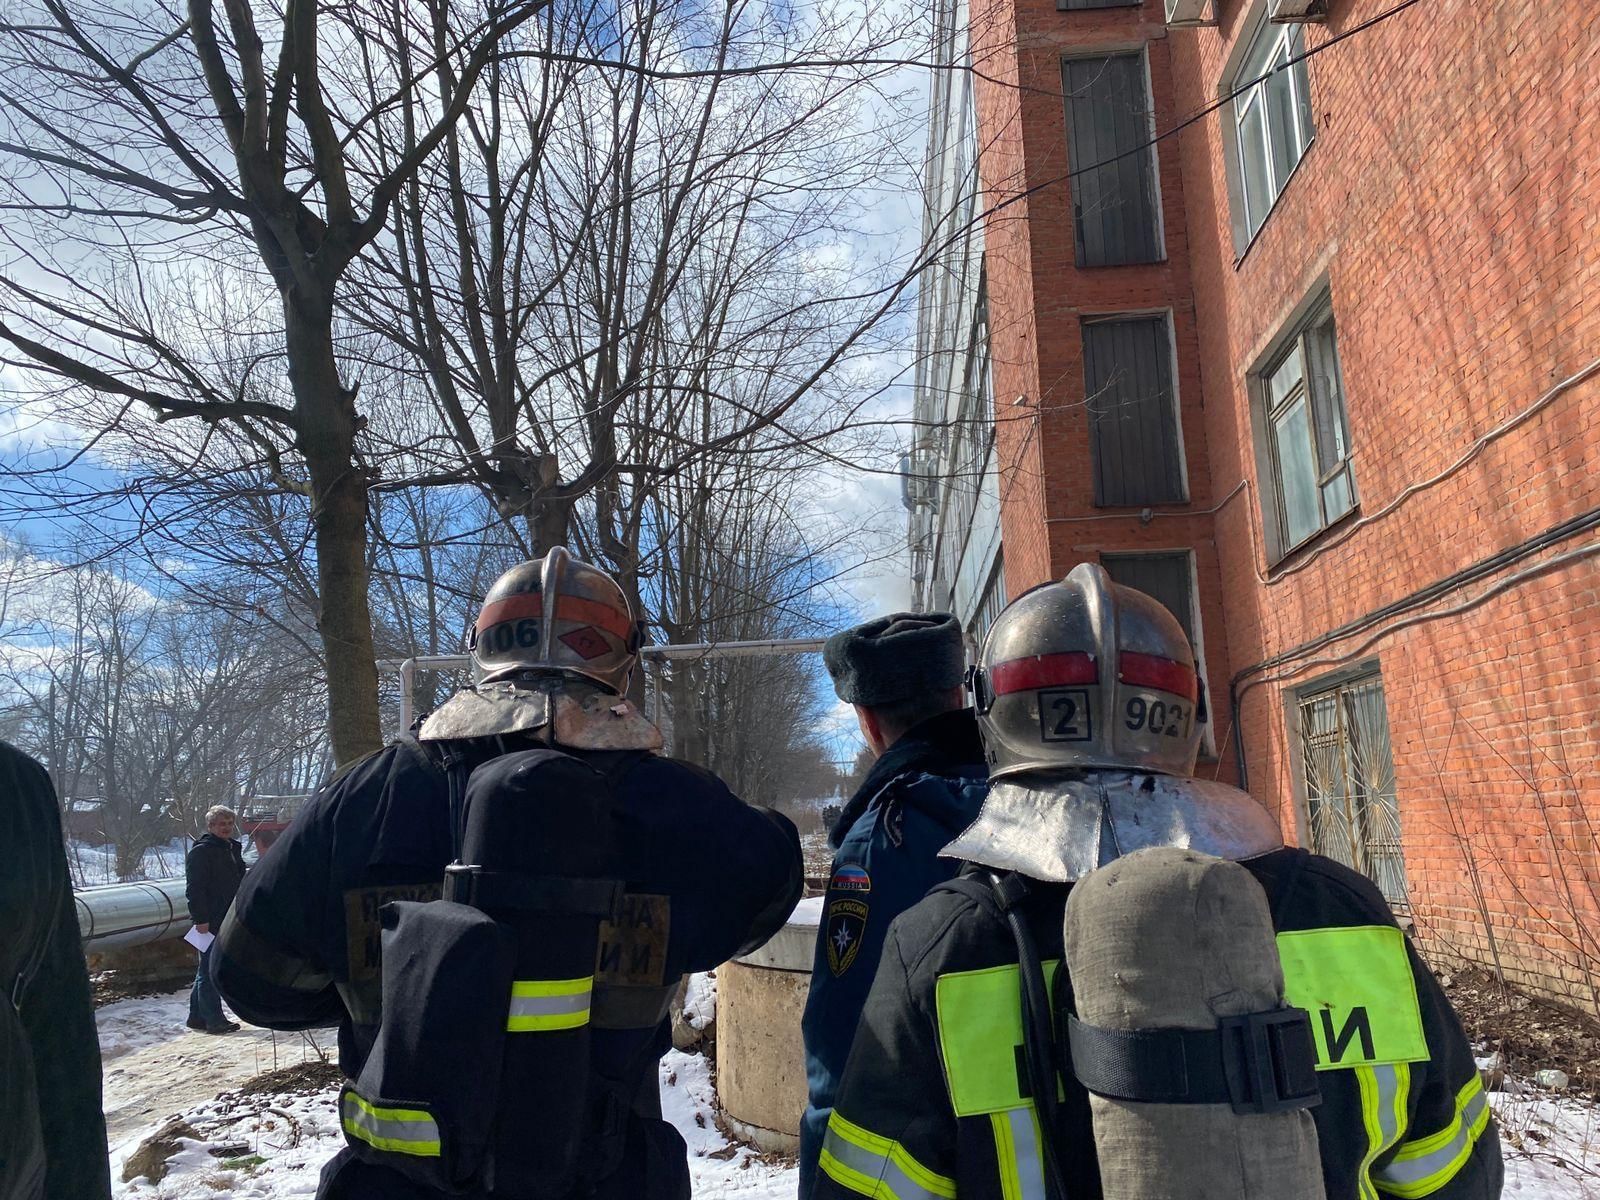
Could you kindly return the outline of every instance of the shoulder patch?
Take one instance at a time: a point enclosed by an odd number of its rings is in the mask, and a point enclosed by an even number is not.
[[[871,891],[871,880],[867,871],[859,865],[848,864],[839,866],[834,872],[830,881],[830,890],[835,891],[857,893],[866,893]]]
[[[936,1020],[946,1083],[954,1111],[958,1117],[980,1116],[1031,1105],[1023,1084],[1020,970],[1016,963],[987,968],[938,975],[935,986]],[[1047,987],[1053,999],[1059,959],[1047,959],[1042,964]]]
[[[834,976],[842,976],[858,959],[861,944],[864,939],[869,910],[865,902],[853,895],[831,898],[824,915],[824,929],[829,967]]]
[[[1286,1003],[1309,1012],[1319,1071],[1428,1060],[1430,1056],[1404,933],[1391,925],[1325,928],[1281,933],[1276,938],[1284,975]]]

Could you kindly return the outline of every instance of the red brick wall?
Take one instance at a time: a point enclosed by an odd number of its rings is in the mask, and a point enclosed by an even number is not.
[[[1269,574],[1258,531],[1261,515],[1246,374],[1320,278],[1332,292],[1362,515],[1374,514],[1408,487],[1444,471],[1482,435],[1600,356],[1600,111],[1591,82],[1600,66],[1600,17],[1593,6],[1480,5],[1434,0],[1334,46],[1308,62],[1317,137],[1255,242],[1236,264],[1224,167],[1223,115],[1197,124],[1180,137],[1213,491],[1250,484],[1217,518],[1224,604],[1234,671],[1295,646],[1600,504],[1600,375],[1568,391],[1456,473],[1349,536],[1339,526],[1285,565],[1310,560],[1294,575]],[[1409,881],[1420,932],[1436,953],[1499,959],[1524,982],[1595,1003],[1588,971],[1600,972],[1600,787],[1595,780],[1600,679],[1600,559],[1591,558],[1521,585],[1466,615],[1439,618],[1380,638],[1369,650],[1385,681]],[[1247,691],[1241,708],[1252,790],[1265,799],[1298,791],[1285,714],[1293,691],[1333,668],[1300,659],[1289,677]],[[1227,52],[1248,28],[1253,5],[1224,2],[1220,29],[1172,33],[1177,108],[1188,111],[1216,96]],[[1463,604],[1520,567],[1600,539],[1593,531],[1437,600],[1422,615]],[[1382,10],[1382,3],[1335,0],[1328,25],[1307,31],[1312,48]],[[1369,634],[1330,644],[1312,659],[1353,655]]]
[[[1288,715],[1296,692],[1351,657],[1376,663],[1384,678],[1410,893],[1419,931],[1434,954],[1498,961],[1524,984],[1595,1004],[1600,958],[1600,557],[1545,572],[1460,615],[1435,616],[1553,554],[1600,542],[1600,530],[1577,536],[1407,614],[1434,618],[1396,630],[1383,623],[1263,674],[1248,669],[1600,504],[1600,374],[1568,390],[1450,476],[1362,526],[1408,487],[1446,470],[1482,436],[1600,355],[1600,8],[1587,5],[1489,5],[1430,0],[1309,60],[1316,139],[1254,243],[1237,262],[1224,164],[1226,109],[1159,143],[1168,261],[1152,267],[1075,268],[1060,67],[1064,53],[1147,46],[1159,130],[1215,99],[1229,53],[1254,25],[1263,0],[1218,0],[1218,28],[1166,31],[1159,0],[1139,8],[1057,13],[1053,0],[985,0],[973,17],[979,69],[980,162],[987,206],[1010,201],[986,225],[1008,587],[1011,594],[1109,550],[1193,548],[1225,779],[1232,776],[1231,738],[1242,735],[1252,789],[1295,833],[1300,764]],[[1266,562],[1247,376],[1304,300],[1324,282],[1333,298],[1360,511],[1281,565]],[[1093,509],[1079,324],[1082,314],[1171,308],[1191,502],[1146,520]],[[1384,9],[1380,0],[1333,0],[1329,22],[1306,31],[1313,49]],[[1240,730],[1231,730],[1223,683],[1243,670]]]

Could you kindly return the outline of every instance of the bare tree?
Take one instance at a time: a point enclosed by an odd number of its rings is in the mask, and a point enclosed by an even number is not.
[[[397,196],[467,110],[474,87],[506,38],[550,1],[328,5],[308,0],[261,8],[226,0],[221,25],[211,0],[131,6],[116,0],[18,0],[0,27],[0,202],[10,215],[3,237],[12,252],[0,278],[0,335],[37,373],[151,410],[157,422],[189,417],[213,429],[227,423],[255,446],[279,489],[305,498],[313,527],[318,623],[327,669],[330,732],[336,757],[344,762],[379,745],[366,549],[367,467],[360,454],[357,385],[341,369],[334,329],[339,289],[352,263],[384,229]],[[256,292],[242,297],[260,346],[247,361],[219,362],[203,343],[216,326],[174,330],[163,295],[176,280],[190,285],[196,260],[223,262]],[[263,364],[281,365],[287,380],[282,397],[254,394],[248,383]],[[433,35],[447,20],[459,34],[442,43]],[[205,320],[204,300],[185,310]]]

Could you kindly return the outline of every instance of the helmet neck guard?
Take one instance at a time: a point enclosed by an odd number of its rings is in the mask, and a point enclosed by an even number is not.
[[[1187,848],[1232,861],[1245,861],[1283,847],[1277,822],[1247,793],[1214,781],[1111,770],[1093,770],[1073,775],[1028,774],[995,780],[975,822],[940,854],[1050,882],[1073,882],[1095,869],[1136,850],[1160,846]]]
[[[425,720],[417,736],[423,741],[442,741],[538,732],[555,747],[582,750],[661,750],[663,743],[661,732],[630,701],[589,684],[555,677],[515,683],[488,684],[460,691]]]

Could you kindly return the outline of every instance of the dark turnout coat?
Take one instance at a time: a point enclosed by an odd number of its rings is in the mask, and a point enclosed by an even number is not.
[[[1044,1200],[1045,1190],[1037,1118],[1017,1049],[1021,1039],[1014,936],[976,874],[936,889],[892,926],[823,1144],[812,1200],[893,1194],[899,1200]],[[1412,1027],[1418,1052],[1390,1054],[1381,1037],[1341,1040],[1317,1069],[1322,1100],[1313,1110],[1328,1200],[1367,1200],[1380,1195],[1465,1200],[1494,1200],[1504,1179],[1498,1138],[1469,1044],[1437,981],[1400,934],[1389,907],[1368,879],[1328,859],[1286,848],[1244,863],[1267,893],[1279,937],[1349,932],[1385,955],[1340,962],[1352,987]],[[1054,1141],[1074,1200],[1098,1200],[1101,1192],[1087,1097],[1075,1078],[1066,1083]],[[1023,910],[1042,960],[1060,960],[1066,885],[1032,884]],[[981,995],[987,1003],[962,1003],[963,995]],[[1174,1153],[1200,1153],[1201,1147],[1174,1147]]]
[[[91,997],[67,868],[57,804],[48,775],[37,762],[0,741],[0,988],[5,996],[0,1002],[0,1200],[99,1200],[110,1196],[106,1133],[101,1107],[101,1064]]]
[[[574,754],[610,776],[619,814],[629,913],[603,937],[594,983],[589,1063],[603,1090],[626,1097],[620,1163],[586,1196],[635,1200],[688,1200],[689,1184],[685,1142],[660,1115],[657,1069],[671,1043],[666,1004],[682,975],[711,968],[766,941],[786,921],[801,893],[802,871],[797,832],[784,816],[743,803],[710,773],[663,756],[633,752]],[[233,1010],[253,1024],[291,1030],[338,1022],[341,1069],[354,1081],[373,1048],[381,1015],[380,911],[390,900],[437,900],[452,851],[448,782],[436,747],[404,739],[353,765],[319,792],[249,874],[213,948],[212,975]],[[323,1200],[408,1200],[436,1196],[384,1168],[355,1160],[348,1150],[323,1174]],[[473,743],[454,743],[465,753],[487,762],[490,754]]]

